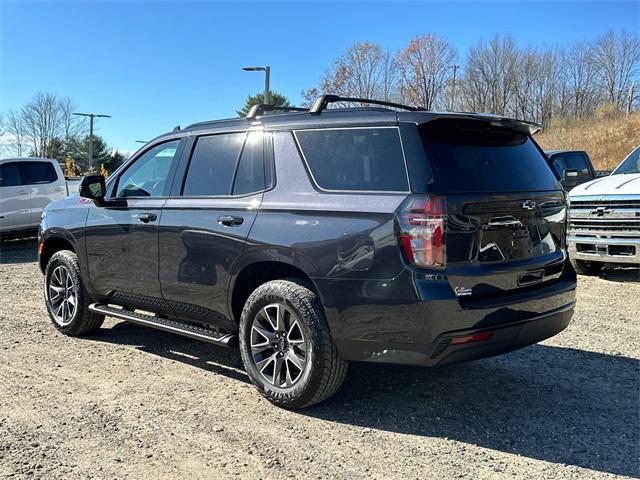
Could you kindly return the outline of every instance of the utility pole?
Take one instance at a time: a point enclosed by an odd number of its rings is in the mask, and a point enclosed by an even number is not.
[[[450,106],[449,110],[452,111],[454,110],[455,102],[456,76],[457,72],[457,70],[460,67],[458,65],[454,64],[452,67],[453,71],[453,75],[451,93]]]
[[[243,71],[265,71],[265,77],[264,100],[264,104],[270,104],[270,66],[259,66],[243,67]]]
[[[89,171],[93,166],[93,128],[94,118],[111,118],[111,116],[102,114],[86,113],[73,113],[73,115],[89,117],[90,128],[89,139],[89,161],[88,159],[89,167]]]

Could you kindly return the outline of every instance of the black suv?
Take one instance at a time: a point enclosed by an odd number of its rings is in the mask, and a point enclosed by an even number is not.
[[[355,100],[323,95],[307,112],[279,112],[268,106],[256,106],[246,118],[201,123],[154,138],[106,180],[99,176],[84,177],[79,195],[51,204],[43,215],[39,238],[39,264],[45,276],[45,302],[54,326],[66,335],[81,335],[96,331],[106,315],[225,346],[238,344],[250,380],[265,397],[281,407],[298,408],[320,402],[338,390],[350,361],[397,363],[428,366],[495,355],[538,342],[563,330],[569,323],[575,304],[576,275],[568,260],[565,245],[567,210],[565,194],[546,157],[531,137],[537,125],[490,115],[426,112],[419,108],[365,100],[388,108],[326,108],[330,103]]]

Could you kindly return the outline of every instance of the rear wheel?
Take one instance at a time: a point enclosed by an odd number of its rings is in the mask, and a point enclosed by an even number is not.
[[[599,262],[592,262],[581,260],[571,260],[572,263],[577,273],[583,275],[598,275],[601,271],[604,264]]]
[[[88,307],[91,302],[89,295],[84,286],[76,254],[68,250],[63,250],[55,253],[50,259],[45,270],[45,303],[51,320],[55,327],[64,334],[71,336],[77,336],[92,333],[100,327],[104,320],[104,316],[89,311]]]
[[[287,408],[303,408],[322,401],[334,394],[343,382],[348,366],[338,355],[334,345],[317,295],[299,281],[275,280],[263,284],[251,294],[244,307],[240,322],[240,347],[243,363],[252,382],[264,397],[276,405]]]

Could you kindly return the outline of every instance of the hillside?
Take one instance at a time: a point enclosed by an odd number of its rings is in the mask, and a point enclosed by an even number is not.
[[[534,138],[544,150],[565,149],[586,150],[589,154],[596,169],[611,170],[636,146],[640,144],[640,113],[634,113],[628,117],[599,120],[594,119],[572,122],[566,126],[551,128]]]

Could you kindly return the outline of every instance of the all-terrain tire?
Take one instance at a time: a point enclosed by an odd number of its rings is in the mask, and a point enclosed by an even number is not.
[[[573,260],[572,258],[571,262],[575,269],[578,274],[585,275],[598,275],[601,271],[604,264],[600,262],[592,262],[581,260]]]
[[[246,370],[253,384],[265,398],[277,406],[290,409],[300,409],[320,402],[330,397],[339,389],[346,375],[348,364],[340,358],[333,341],[317,294],[305,285],[303,280],[295,279],[269,281],[257,288],[248,298],[242,312],[239,329],[241,355]],[[257,368],[251,348],[251,332],[253,323],[259,312],[267,305],[282,304],[297,316],[306,342],[307,360],[298,380],[290,387],[278,387],[269,382]]]
[[[45,270],[45,282],[44,289],[46,307],[51,320],[55,327],[64,334],[70,336],[79,336],[92,333],[99,329],[103,322],[105,317],[90,311],[87,307],[92,303],[90,296],[85,288],[77,256],[74,252],[67,250],[61,250],[52,255]],[[68,272],[70,280],[69,296],[74,295],[76,306],[75,311],[61,322],[59,315],[57,316],[51,301],[56,292],[52,289],[53,281],[52,277],[58,268],[63,266],[62,271]]]

